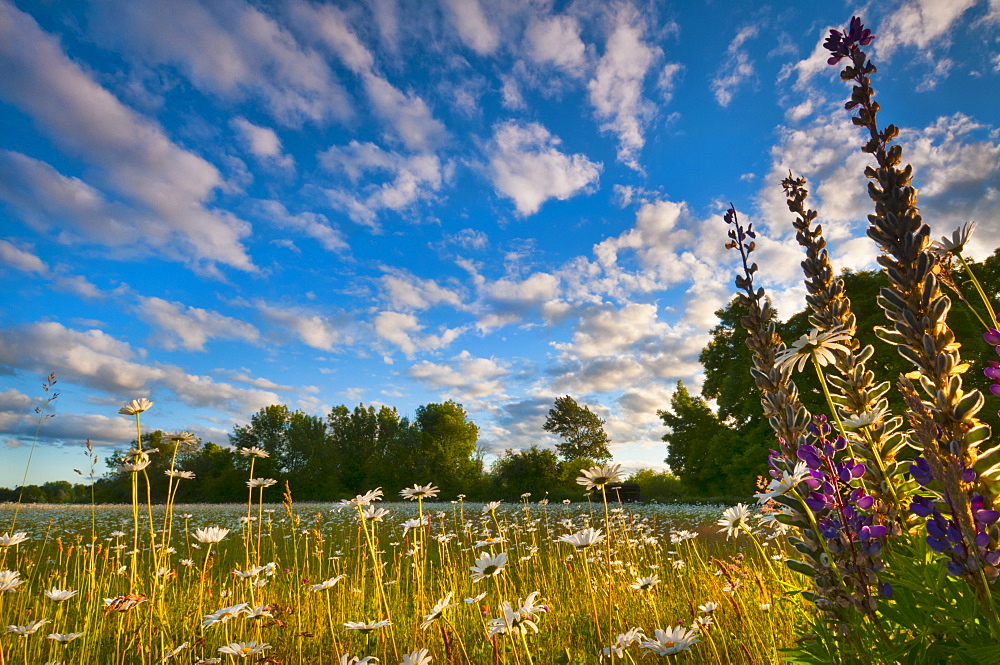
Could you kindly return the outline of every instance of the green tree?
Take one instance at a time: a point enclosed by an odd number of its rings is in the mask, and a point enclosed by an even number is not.
[[[400,417],[395,408],[383,406],[377,410],[372,406],[359,405],[351,412],[343,405],[333,408],[327,419],[327,426],[330,443],[343,491],[349,494],[361,493],[378,486],[382,487],[390,496],[403,487],[402,472],[412,466],[416,451],[413,441],[408,420]]]
[[[586,406],[580,406],[572,397],[568,396],[556,398],[554,407],[550,410],[542,429],[548,432],[557,434],[564,440],[555,446],[564,460],[587,458],[603,461],[607,461],[613,458],[608,448],[609,439],[603,427],[605,421],[599,417]]]
[[[670,501],[679,499],[687,494],[686,488],[678,477],[669,471],[658,471],[651,469],[640,469],[631,475],[625,482],[639,485],[642,501]]]
[[[241,456],[232,449],[223,448],[211,442],[206,442],[197,453],[189,455],[179,461],[178,466],[181,470],[195,472],[195,480],[181,480],[177,495],[177,502],[210,502],[215,503],[241,501],[246,501],[246,470],[240,468]]]
[[[554,490],[561,481],[559,459],[553,451],[533,445],[528,449],[519,451],[506,450],[504,455],[494,463],[491,470],[493,483],[494,498],[509,500],[518,500],[523,493],[531,493],[541,498],[542,493]]]
[[[671,399],[671,410],[659,410],[657,414],[669,430],[662,438],[668,445],[666,463],[692,493],[706,495],[729,493],[727,479],[721,474],[722,460],[732,451],[725,447],[720,450],[712,446],[713,440],[721,441],[733,432],[714,413],[702,397],[691,395],[680,380]]]
[[[408,482],[415,483],[435,482],[446,494],[465,493],[477,483],[483,467],[481,458],[477,454],[478,426],[470,420],[461,404],[450,400],[441,404],[433,403],[418,407],[414,422],[419,434],[418,440],[422,454],[414,466],[414,477]]]
[[[336,486],[325,424],[321,418],[290,410],[284,405],[273,405],[264,408],[252,416],[249,424],[235,427],[229,437],[230,444],[236,448],[259,447],[267,451],[271,457],[255,460],[254,471],[256,476],[280,479],[288,478],[295,479],[297,498],[315,500],[330,498],[330,493]],[[245,457],[237,463],[241,469],[250,466]]]

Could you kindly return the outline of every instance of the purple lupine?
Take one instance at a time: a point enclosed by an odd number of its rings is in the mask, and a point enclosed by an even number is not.
[[[1000,562],[1000,550],[990,550],[989,526],[1000,520],[1000,511],[986,508],[986,501],[984,495],[976,494],[971,497],[969,504],[976,532],[971,543],[967,543],[957,523],[951,516],[956,510],[946,495],[940,504],[931,497],[915,495],[909,508],[913,514],[926,519],[926,543],[935,553],[948,555],[946,566],[950,575],[965,576],[982,569],[988,572]],[[911,474],[920,485],[927,488],[934,480],[930,467],[925,458],[917,456],[910,468]],[[976,481],[978,476],[974,470],[966,468],[961,474],[962,482],[970,484]],[[939,509],[939,504],[948,514]]]
[[[824,416],[817,416],[808,427],[813,442],[800,445],[796,452],[796,457],[808,467],[810,473],[797,490],[808,509],[814,513],[820,537],[826,542],[826,548],[836,561],[830,563],[840,571],[852,595],[850,600],[861,612],[872,613],[876,606],[874,595],[891,596],[892,590],[888,583],[879,583],[876,574],[884,568],[879,558],[889,531],[886,526],[877,522],[880,516],[874,513],[875,499],[857,482],[867,470],[864,464],[850,457],[838,457],[847,447],[847,441],[839,434],[834,435],[831,425]],[[782,469],[790,468],[794,462],[773,450],[769,460],[772,476],[779,477]]]
[[[860,46],[867,46],[872,43],[874,36],[869,29],[864,28],[859,17],[855,16],[851,20],[847,34],[837,30],[831,30],[830,34],[824,43],[825,48],[831,51],[832,55],[827,61],[829,65],[837,64],[842,58],[850,56],[855,49]]]

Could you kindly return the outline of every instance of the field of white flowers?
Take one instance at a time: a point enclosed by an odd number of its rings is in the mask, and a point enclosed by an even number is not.
[[[0,641],[1,663],[197,663],[242,662],[293,663],[593,663],[602,661],[775,662],[806,616],[803,600],[775,589],[796,589],[796,575],[775,561],[784,560],[784,539],[776,522],[730,509],[720,530],[719,506],[605,504],[598,485],[585,502],[551,504],[525,496],[520,504],[474,503],[435,497],[435,487],[417,485],[404,492],[412,502],[382,502],[378,490],[335,505],[261,502],[280,499],[281,489],[251,478],[247,504],[155,506],[1,506],[0,521],[13,528],[0,537],[0,611],[6,627]]]

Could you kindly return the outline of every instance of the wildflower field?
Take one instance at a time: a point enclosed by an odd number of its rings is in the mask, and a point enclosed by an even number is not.
[[[18,532],[4,536],[3,616],[9,624],[2,638],[4,662],[201,663],[242,660],[290,663],[351,663],[372,656],[389,663],[591,663],[603,658],[638,660],[686,651],[697,662],[773,662],[805,617],[803,600],[779,590],[797,577],[778,563],[785,557],[778,522],[735,516],[735,542],[718,533],[718,506],[609,505],[597,502],[504,504],[433,500],[434,488],[416,486],[420,501],[382,504],[376,492],[338,504],[258,504],[243,505],[152,507],[155,548],[149,547],[149,513],[144,505],[139,516],[140,547],[133,549],[134,514],[130,506],[24,506],[17,513]],[[17,506],[4,506],[0,516],[9,525]],[[744,528],[755,530],[760,551],[752,546]]]
[[[978,415],[988,401],[963,375],[973,368],[961,358],[961,346],[986,343],[1000,351],[1000,317],[961,253],[976,224],[931,243],[893,125],[880,126],[871,78],[877,71],[864,50],[876,37],[855,17],[845,31],[832,30],[826,44],[830,66],[846,62],[840,79],[851,84],[850,121],[868,134],[862,149],[874,162],[864,170],[874,208],[868,231],[889,282],[871,306],[885,311],[879,351],[900,354],[912,367],[901,376],[879,377],[875,346],[860,344],[850,298],[831,265],[817,212],[807,208],[806,181],[791,174],[782,183],[801,247],[811,331],[788,345],[776,334],[772,304],[758,285],[755,232],[731,206],[724,218],[741,267],[736,283],[753,360],[752,375],[775,438],[755,507],[631,505],[609,501],[608,487],[624,479],[619,465],[585,467],[576,481],[589,492],[583,501],[547,502],[544,488],[516,503],[472,503],[442,494],[426,477],[393,497],[376,488],[335,504],[296,504],[293,488],[254,474],[254,464],[269,454],[259,447],[240,448],[249,465],[245,505],[174,506],[177,486],[195,475],[173,465],[189,433],[164,436],[160,452],[144,447],[140,417],[153,403],[143,398],[126,403],[120,413],[135,418],[137,441],[120,462],[131,481],[131,505],[69,509],[14,505],[3,507],[0,543],[0,663],[215,663],[219,662],[440,664],[645,662],[766,663],[1000,663],[1000,512],[996,505],[1000,447]],[[946,321],[953,303],[946,289],[983,324],[983,338],[959,340]],[[168,457],[166,505],[152,505],[148,470],[152,453]],[[809,413],[793,379],[804,372],[815,372],[826,413]],[[993,382],[988,393],[1000,398],[1000,362],[976,369]]]

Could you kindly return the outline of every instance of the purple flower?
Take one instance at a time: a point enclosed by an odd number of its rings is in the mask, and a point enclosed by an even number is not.
[[[810,469],[817,470],[822,466],[822,462],[818,456],[818,452],[815,447],[809,444],[801,445],[796,452],[797,457],[807,465]]]
[[[910,506],[910,511],[920,517],[929,517],[934,511],[934,501],[930,498],[919,495],[915,496]]]
[[[991,328],[985,333],[984,333],[983,337],[986,343],[995,346],[1000,345],[1000,330],[995,328]]]
[[[974,469],[969,468],[964,470],[962,474],[962,481],[966,483],[972,483],[976,481],[977,475]]]
[[[991,524],[1000,519],[1000,511],[992,510],[980,510],[975,512],[974,516],[977,521],[983,524]]]
[[[914,458],[909,470],[914,479],[922,486],[927,487],[933,479],[930,467],[927,460],[919,456]]]
[[[874,36],[869,29],[864,28],[859,17],[854,16],[851,20],[846,35],[838,30],[831,30],[829,36],[824,43],[824,47],[833,54],[827,61],[829,65],[835,65],[843,58],[849,56],[859,46],[867,46],[872,43]]]

